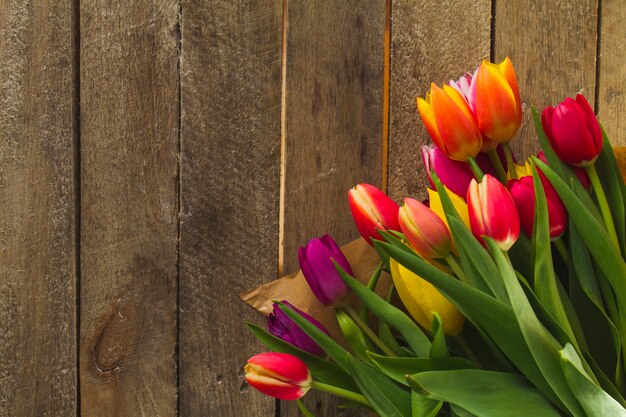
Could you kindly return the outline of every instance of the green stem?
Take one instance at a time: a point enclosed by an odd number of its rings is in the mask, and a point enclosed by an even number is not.
[[[517,174],[515,169],[515,165],[513,159],[512,153],[508,142],[503,144],[503,147],[507,164],[507,165],[511,179],[518,179]]]
[[[383,265],[382,261],[378,263],[378,264],[367,285],[367,288],[372,291],[374,291],[376,287],[382,271]],[[367,322],[369,313],[369,310],[365,304],[362,305],[359,311],[359,315],[363,321]]]
[[[565,245],[561,237],[560,237],[553,241],[553,242],[558,251],[565,262],[565,263],[569,265],[569,254]]]
[[[460,266],[451,254],[448,254],[445,258],[445,259],[452,270],[457,276],[460,280],[467,283],[467,280],[465,275],[461,267]]]
[[[456,340],[458,341],[461,348],[466,355],[468,359],[472,362],[477,366],[478,369],[483,368],[482,364],[480,360],[473,351],[470,347],[465,338],[462,334],[460,334],[456,336]]]
[[[506,171],[503,166],[499,156],[496,149],[491,149],[487,153],[492,163],[495,168],[498,178],[502,183],[506,185],[507,179]]]
[[[309,410],[307,408],[301,400],[302,399],[298,399],[297,398],[296,403],[299,409],[304,417],[315,417],[313,413]]]
[[[484,174],[478,165],[474,158],[470,157],[467,161],[474,175],[478,182],[481,182],[483,177],[484,177]]]
[[[395,357],[395,353],[383,342],[369,326],[366,322],[362,320],[358,313],[350,306],[347,306],[343,308],[346,313],[352,318],[357,325],[376,346],[388,356]]]
[[[618,240],[616,233],[614,224],[608,203],[608,202],[599,178],[594,163],[585,167],[585,169],[590,179],[596,196],[598,201],[608,234],[618,253],[621,253]]]
[[[370,405],[366,398],[362,395],[345,389],[330,385],[322,383],[318,381],[313,381],[311,387],[312,388],[321,391],[336,395],[358,404],[368,407],[370,407]]]

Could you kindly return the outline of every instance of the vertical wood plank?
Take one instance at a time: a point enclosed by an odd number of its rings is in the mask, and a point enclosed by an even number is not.
[[[626,122],[623,117],[626,112],[626,69],[623,58],[623,49],[626,42],[626,6],[622,0],[601,0],[601,7],[600,61],[598,69],[599,73],[597,88],[599,93],[599,99],[595,107],[599,111],[598,116],[614,146],[626,146]]]
[[[287,15],[286,104],[284,163],[285,167],[284,188],[284,271],[288,273],[298,269],[297,249],[310,239],[329,233],[342,245],[357,237],[358,233],[350,214],[347,199],[347,191],[359,182],[368,182],[381,187],[382,173],[382,138],[385,2],[377,0],[338,2],[329,0],[319,1],[289,0]],[[313,393],[304,398],[316,416],[357,415],[352,412],[335,408],[340,401]],[[298,415],[294,403],[282,402],[281,417]]]
[[[178,102],[178,2],[174,0],[110,1],[80,0],[81,47],[80,52],[81,102],[81,312],[80,357],[81,407],[83,416],[176,416],[176,332],[178,203],[177,190]]]
[[[72,1],[8,1],[0,1],[0,131],[0,225],[0,416],[76,416],[76,411],[75,206],[74,155],[75,113],[73,104],[75,91],[73,42],[74,26]]]
[[[554,2],[539,2],[531,0],[496,1],[495,58],[498,62],[508,55],[512,59],[518,78],[524,113],[522,128],[510,145],[521,161],[528,156],[537,152],[539,148],[532,119],[531,106],[535,106],[540,112],[546,105],[555,105],[567,96],[573,97],[578,92],[582,92],[593,106],[595,91],[597,27],[597,0],[590,0]]]
[[[392,198],[399,199],[410,196],[424,199],[427,180],[421,158],[420,147],[432,142],[417,112],[415,99],[427,93],[432,81],[439,85],[457,79],[467,71],[472,72],[480,63],[483,58],[489,59],[491,0],[448,0],[440,2],[405,0],[392,0],[390,106],[389,163],[389,193]]]
[[[185,0],[182,5],[182,148],[181,185],[182,207],[180,262],[180,415],[184,417],[217,416],[274,416],[275,401],[249,388],[243,377],[243,366],[249,357],[264,349],[244,327],[244,321],[262,321],[261,317],[242,303],[238,294],[276,276],[278,261],[279,178],[281,97],[281,32],[282,0],[209,1]]]

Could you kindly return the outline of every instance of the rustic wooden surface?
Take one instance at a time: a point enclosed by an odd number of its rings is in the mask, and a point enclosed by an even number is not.
[[[597,30],[597,0],[584,0],[572,2],[539,2],[532,0],[521,0],[517,1],[496,1],[495,40],[495,58],[498,62],[508,55],[512,59],[517,73],[524,113],[522,127],[510,144],[520,161],[539,150],[530,106],[535,106],[539,112],[548,105],[556,105],[567,96],[574,97],[577,92],[582,92],[593,107],[595,92]]]
[[[598,116],[614,145],[626,146],[626,121],[624,116],[626,112],[626,68],[623,57],[623,51],[626,39],[626,8],[622,0],[603,0],[601,4],[600,35],[600,52],[598,86],[598,101],[596,105]]]
[[[464,0],[439,2],[406,0],[396,0],[392,2],[391,29],[390,116],[388,171],[388,191],[391,197],[399,201],[402,197],[424,198],[427,179],[422,163],[420,147],[432,142],[417,112],[416,98],[425,96],[433,82],[440,86],[463,75],[466,71],[473,72],[483,59],[488,59],[490,51],[490,13],[491,2],[487,0]]]
[[[185,417],[216,416],[274,416],[275,402],[250,388],[243,377],[243,366],[248,358],[264,348],[245,329],[243,321],[261,322],[261,318],[239,300],[238,294],[277,276],[278,248],[281,69],[281,28],[282,2],[275,0],[247,0],[235,3],[225,0],[221,1],[183,1],[182,51],[181,214],[180,280],[180,415]]]
[[[415,98],[426,93],[431,82],[441,84],[476,68],[482,58],[513,58],[525,105],[524,127],[512,145],[522,158],[537,148],[530,120],[530,104],[542,107],[582,90],[595,107],[616,144],[626,144],[623,119],[626,76],[621,51],[626,40],[626,3],[618,0],[584,0],[577,2],[426,0],[309,1],[299,0],[167,0],[127,2],[86,0],[44,1],[0,0],[0,209],[5,213],[0,223],[0,416],[176,416],[290,417],[299,415],[292,403],[278,404],[246,386],[241,369],[247,357],[264,348],[245,331],[243,320],[263,322],[237,298],[239,293],[297,268],[296,249],[310,239],[330,232],[342,245],[358,235],[347,208],[346,190],[360,181],[385,186],[394,198],[423,196],[424,176],[419,148],[430,141],[416,111]],[[319,416],[364,415],[336,409],[330,398],[309,393],[306,404]],[[385,23],[390,24],[388,80],[385,76]]]
[[[71,2],[0,1],[0,130],[0,293],[0,416],[76,416],[76,293],[74,154],[75,117],[74,100],[75,95],[73,49],[73,12]]]
[[[351,0],[338,6],[335,0],[314,1],[292,0],[287,2],[286,110],[284,145],[284,233],[282,239],[284,273],[298,270],[297,249],[309,240],[327,233],[331,234],[341,246],[359,236],[349,211],[347,191],[359,182],[368,182],[381,187],[382,147],[384,44],[385,4],[379,0]],[[337,410],[336,405],[342,401],[316,393],[306,397],[306,405],[318,416],[356,416],[363,411]],[[299,414],[294,403],[282,402],[280,416],[295,416]]]
[[[80,370],[81,413],[85,416],[175,416],[177,412],[176,336],[178,195],[177,190],[177,150],[179,133],[177,2],[168,0],[127,2],[122,0],[107,2],[82,0],[80,4],[81,174],[81,213]]]

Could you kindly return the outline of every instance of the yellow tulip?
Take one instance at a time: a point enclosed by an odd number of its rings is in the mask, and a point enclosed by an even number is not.
[[[433,313],[438,313],[443,322],[444,333],[448,335],[457,335],[462,329],[464,322],[464,318],[452,303],[445,298],[434,286],[398,263],[395,259],[390,259],[390,266],[392,278],[395,287],[402,302],[412,317],[423,327],[427,329],[432,329]]]

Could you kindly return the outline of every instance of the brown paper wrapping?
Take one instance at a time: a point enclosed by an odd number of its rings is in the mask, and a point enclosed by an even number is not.
[[[314,317],[324,325],[335,339],[340,341],[340,335],[333,308],[326,307],[320,303],[310,289],[301,271],[297,272],[242,294],[241,298],[252,307],[265,315],[269,314],[273,309],[272,300],[286,300],[298,308]],[[375,250],[361,238],[344,245],[341,249],[352,267],[355,277],[365,284],[374,272],[379,261],[379,257]],[[377,294],[384,296],[388,293],[390,285],[390,277],[384,272],[377,287]]]

